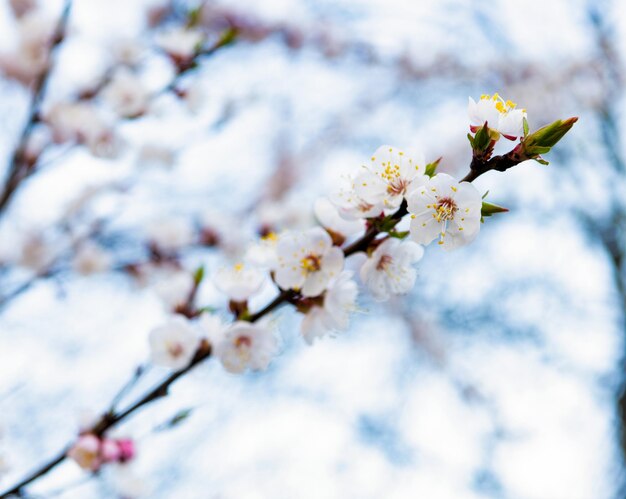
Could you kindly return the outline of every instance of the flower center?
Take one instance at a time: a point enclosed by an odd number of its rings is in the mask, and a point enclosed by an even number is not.
[[[387,269],[391,264],[393,262],[393,258],[389,255],[387,254],[383,254],[385,255],[382,255],[377,264],[376,269],[379,271],[383,271]]]
[[[359,200],[359,202],[357,206],[360,211],[364,213],[367,212],[372,209],[374,205],[368,203],[362,200]]]
[[[174,358],[178,358],[179,357],[184,353],[184,349],[180,343],[169,343],[167,347],[167,350],[170,355]]]
[[[480,100],[491,100],[495,102],[495,106],[497,111],[502,114],[506,114],[518,105],[510,100],[503,101],[505,100],[496,92],[493,96],[486,94],[481,95]]]
[[[389,182],[387,189],[388,193],[394,195],[398,195],[405,194],[410,183],[410,182],[405,179],[401,178],[397,178]]]
[[[310,254],[300,260],[302,270],[307,274],[313,272],[319,271],[321,268],[321,259],[318,255]]]
[[[400,166],[396,164],[392,165],[390,160],[389,162],[383,163],[384,169],[382,173],[380,173],[381,177],[386,180],[390,182],[400,177]]]
[[[242,346],[249,347],[252,345],[252,341],[250,337],[246,336],[240,336],[236,338],[235,343],[235,347],[239,350]]]
[[[452,198],[449,197],[439,198],[437,203],[434,207],[436,212],[432,215],[437,221],[439,223],[446,222],[453,219],[456,212],[458,208],[455,202]]]

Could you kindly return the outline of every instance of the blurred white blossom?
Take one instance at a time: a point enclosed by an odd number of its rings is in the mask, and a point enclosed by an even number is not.
[[[17,6],[21,10],[25,8],[23,16],[18,18],[18,35],[19,39],[16,51],[12,53],[5,53],[0,55],[0,69],[8,76],[16,79],[27,85],[47,68],[49,53],[56,24],[56,20],[42,9],[28,9],[24,6]]]
[[[255,370],[265,370],[277,352],[278,343],[273,331],[264,325],[242,321],[238,321],[223,331],[222,337],[215,347],[215,353],[226,370],[232,373],[241,373],[248,369]]]
[[[68,452],[68,457],[75,461],[82,469],[93,471],[97,471],[103,463],[102,457],[100,452],[101,448],[101,443],[99,438],[92,434],[86,434],[80,436],[76,442]]]
[[[267,269],[272,269],[276,267],[278,263],[277,250],[279,237],[273,232],[269,232],[258,241],[249,245],[245,255],[245,259],[258,268]]]
[[[91,241],[88,241],[80,245],[74,256],[73,265],[77,272],[84,275],[88,275],[104,271],[110,267],[112,260],[110,253],[106,251],[103,247]]]
[[[165,268],[158,268],[154,270],[148,270],[149,273],[147,277],[151,288],[161,300],[168,310],[173,310],[186,301],[194,284],[194,279],[192,274],[186,270],[167,267]]]
[[[321,299],[323,304],[314,304],[306,313],[301,324],[301,331],[304,338],[309,344],[315,339],[330,333],[346,330],[349,326],[350,314],[356,310],[356,300],[358,293],[358,286],[352,278],[352,272],[345,271],[332,281]]]
[[[106,102],[120,117],[131,118],[139,116],[143,114],[147,111],[150,99],[149,93],[140,79],[136,75],[126,68],[121,68],[116,71],[111,80],[102,92],[102,96]]]
[[[111,124],[107,121],[93,104],[82,102],[59,102],[51,107],[44,115],[45,119],[52,131],[53,138],[57,143],[74,142],[86,145],[96,157],[110,158],[116,157],[121,151],[124,144],[120,137],[116,134]]]
[[[151,362],[155,365],[166,367],[176,370],[186,367],[192,360],[199,344],[200,338],[195,328],[184,317],[176,315],[172,317],[164,324],[154,329],[150,332],[149,339],[151,354]]]
[[[55,250],[51,243],[39,232],[27,232],[22,235],[21,248],[19,255],[19,264],[20,264],[38,273],[43,271],[48,268],[55,258]]]
[[[150,242],[155,245],[157,249],[167,253],[177,251],[192,243],[195,235],[193,227],[189,219],[179,216],[166,216],[153,221],[149,225],[147,229],[147,236]]]
[[[416,270],[413,265],[422,258],[424,251],[422,247],[411,241],[401,241],[396,238],[390,237],[381,243],[367,259],[361,267],[360,274],[362,281],[369,289],[375,299],[380,301],[387,300],[391,295],[407,293],[413,288],[416,277]]]
[[[159,33],[156,38],[155,42],[158,47],[169,55],[172,59],[178,63],[183,63],[192,59],[200,48],[205,38],[204,34],[201,30],[193,28],[172,27]]]
[[[314,213],[320,224],[325,228],[333,233],[346,237],[352,236],[361,232],[365,229],[365,224],[363,220],[347,220],[339,214],[337,207],[330,201],[326,198],[319,198],[315,201],[314,208]]]
[[[239,263],[231,267],[220,268],[215,274],[213,280],[217,288],[231,299],[237,302],[243,302],[247,301],[249,297],[259,291],[265,280],[264,274],[256,268]]]

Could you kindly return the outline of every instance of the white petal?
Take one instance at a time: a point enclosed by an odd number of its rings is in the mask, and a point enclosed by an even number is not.
[[[322,268],[323,272],[329,275],[329,277],[334,277],[338,275],[343,268],[344,262],[344,256],[343,252],[340,248],[336,247],[331,247],[326,253],[323,257],[322,262]]]
[[[426,245],[436,239],[440,233],[441,229],[441,226],[429,213],[422,216],[418,216],[411,220],[410,231],[410,237],[415,242],[422,245]]]
[[[276,270],[274,276],[276,282],[281,289],[295,289],[301,287],[305,278],[302,269],[294,265],[289,265],[285,266],[279,266]]]
[[[384,201],[387,196],[387,190],[388,184],[382,179],[380,177],[369,171],[364,171],[355,178],[355,183],[354,190],[357,196],[364,200],[365,202],[375,205]]]
[[[317,271],[309,274],[304,280],[302,287],[301,292],[303,296],[312,297],[320,295],[325,289],[328,283],[329,279],[328,275],[321,271]]]

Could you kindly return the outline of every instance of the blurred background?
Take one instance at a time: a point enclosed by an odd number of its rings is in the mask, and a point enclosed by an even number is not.
[[[505,173],[489,172],[474,183],[493,202],[510,208],[510,213],[488,219],[474,244],[449,254],[430,246],[419,266],[417,287],[408,295],[380,305],[363,293],[348,333],[306,346],[298,335],[299,318],[287,307],[275,317],[282,338],[281,354],[265,373],[233,376],[212,360],[173,386],[170,397],[149,406],[115,431],[139,440],[139,453],[131,468],[89,477],[70,461],[29,487],[27,497],[94,498],[421,498],[592,499],[626,497],[623,436],[625,403],[621,400],[626,326],[626,177],[622,59],[626,46],[626,14],[620,2],[571,0],[474,2],[467,0],[237,0],[225,1],[77,0],[71,5],[64,38],[55,40],[53,65],[41,86],[50,39],[65,5],[62,1],[3,0],[0,6],[0,150],[4,176],[0,207],[0,489],[5,489],[74,439],[79,427],[101,412],[148,353],[147,336],[188,292],[193,271],[202,264],[209,275],[222,264],[238,260],[260,233],[313,226],[313,201],[336,190],[342,176],[356,169],[380,144],[421,148],[430,162],[442,155],[440,170],[462,178],[469,169],[467,98],[497,92],[526,109],[531,130],[562,117],[579,116],[581,120],[548,157],[550,166],[527,162]],[[172,29],[184,27],[202,35],[206,49],[188,65],[176,52],[188,42],[172,37]],[[207,279],[200,289],[200,303],[224,311],[226,300]],[[134,394],[155,383],[166,371],[152,368]],[[252,304],[259,308],[276,293],[269,284]],[[26,141],[21,133],[35,111]],[[30,101],[39,86],[41,101]]]

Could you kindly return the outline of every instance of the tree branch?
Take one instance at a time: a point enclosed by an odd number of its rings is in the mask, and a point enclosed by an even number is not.
[[[40,120],[40,112],[41,104],[44,98],[53,67],[51,63],[55,52],[64,39],[73,0],[66,0],[64,7],[55,29],[51,42],[50,50],[47,57],[47,68],[35,79],[26,123],[23,128],[16,148],[11,158],[6,179],[0,195],[0,214],[3,213],[21,182],[30,175],[34,166],[24,161],[24,155],[34,127]]]

